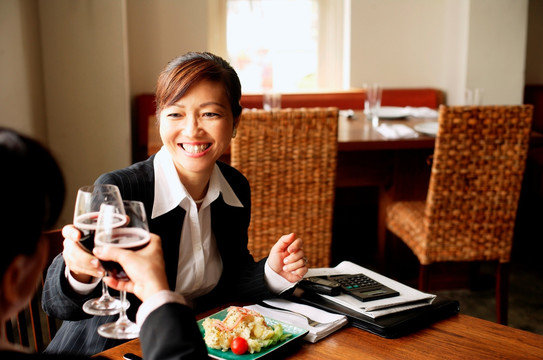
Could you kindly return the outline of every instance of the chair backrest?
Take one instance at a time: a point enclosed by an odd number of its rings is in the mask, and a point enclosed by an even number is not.
[[[268,255],[272,245],[276,243],[280,236],[293,232],[304,240],[304,249],[311,267],[320,267],[329,266],[331,254],[332,222],[335,188],[335,174],[337,158],[337,142],[338,108],[304,108],[272,111],[244,109],[237,133],[231,144],[231,164],[248,178],[251,188],[252,210],[249,232],[249,248],[256,260],[260,259]]]
[[[51,318],[44,313],[41,307],[41,292],[47,269],[54,257],[62,251],[63,247],[63,237],[60,229],[43,232],[43,236],[49,239],[50,245],[49,259],[41,281],[38,285],[38,289],[35,295],[30,301],[27,307],[21,311],[16,317],[5,324],[7,338],[10,342],[17,343],[25,347],[29,347],[33,349],[37,352],[42,352],[54,336],[59,326],[55,318]]]
[[[426,248],[427,263],[438,261],[464,261],[489,260],[510,261],[514,226],[529,144],[533,107],[529,105],[512,106],[441,106],[439,110],[439,122],[425,212],[425,227],[428,232]]]

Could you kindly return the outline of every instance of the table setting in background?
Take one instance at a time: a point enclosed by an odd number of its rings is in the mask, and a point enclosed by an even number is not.
[[[418,138],[420,134],[435,136],[437,132],[437,120],[438,114],[437,110],[426,107],[398,106],[381,106],[383,89],[382,85],[378,83],[369,83],[362,85],[366,92],[366,99],[364,105],[364,117],[367,122],[371,123],[371,127],[379,134],[386,139],[411,139]],[[346,110],[341,113],[352,120],[358,116],[351,110]],[[424,123],[411,124],[411,119],[426,119]],[[406,123],[391,123],[392,120],[402,120]]]
[[[377,111],[379,122],[375,128],[377,132],[387,139],[407,139],[419,137],[419,134],[423,134],[433,136],[437,135],[437,120],[438,114],[437,110],[432,109],[425,107],[392,107],[381,107]],[[409,121],[413,118],[425,118],[427,121],[409,126]],[[403,118],[406,122],[406,124],[397,123],[389,124],[386,120],[398,120]]]

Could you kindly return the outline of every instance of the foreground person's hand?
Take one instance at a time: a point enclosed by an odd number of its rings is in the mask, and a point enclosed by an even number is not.
[[[135,294],[140,300],[144,301],[152,295],[162,290],[169,290],[165,269],[160,237],[151,233],[151,239],[147,246],[137,251],[123,249],[110,246],[96,247],[93,251],[96,256],[102,260],[119,262],[130,279],[129,281],[119,281],[112,277],[106,276],[104,280],[108,286],[117,290],[124,290]]]

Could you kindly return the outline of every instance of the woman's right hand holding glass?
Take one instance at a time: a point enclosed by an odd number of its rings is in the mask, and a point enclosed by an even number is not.
[[[80,231],[74,225],[67,225],[62,228],[62,233],[65,238],[63,244],[64,248],[63,252],[63,256],[65,263],[74,279],[82,283],[90,283],[95,278],[100,278],[105,275],[105,270],[102,266],[99,261],[94,255],[83,249],[82,245],[78,244],[81,237]]]

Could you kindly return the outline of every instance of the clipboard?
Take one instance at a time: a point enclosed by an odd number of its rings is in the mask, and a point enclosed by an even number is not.
[[[375,319],[328,300],[312,292],[304,291],[295,291],[290,300],[313,306],[330,312],[339,314],[346,315],[350,325],[388,339],[398,338],[415,332],[426,327],[435,322],[450,317],[459,313],[460,305],[457,300],[436,297],[432,303],[425,306],[404,311],[383,316]]]

